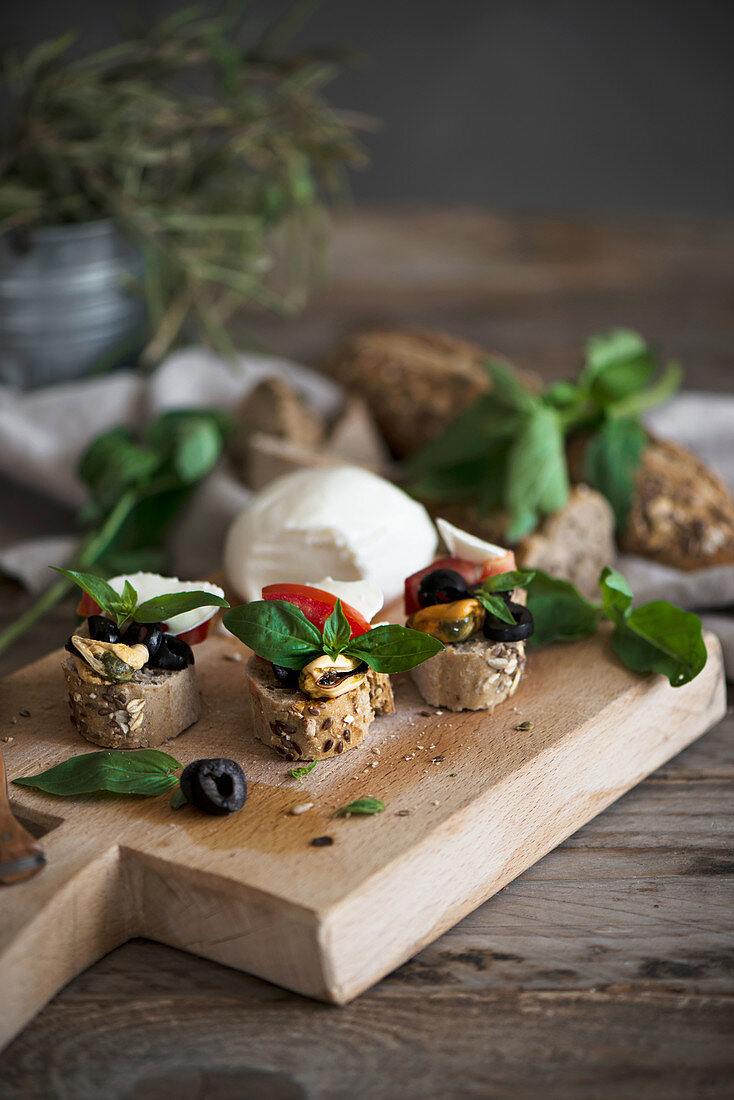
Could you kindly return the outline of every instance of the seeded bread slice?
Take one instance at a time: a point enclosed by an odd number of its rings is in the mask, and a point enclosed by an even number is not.
[[[524,642],[508,643],[494,643],[485,639],[482,635],[477,635],[465,642],[446,646],[444,650],[411,671],[411,676],[424,700],[431,705],[456,711],[465,710],[491,710],[514,694],[520,681],[526,660]]]
[[[327,700],[313,699],[299,690],[282,687],[272,671],[270,664],[252,656],[246,667],[253,730],[256,736],[289,761],[317,760],[339,755],[361,743],[376,715],[394,713],[395,707],[389,676],[371,671],[356,689],[335,699]]]
[[[67,684],[72,721],[82,736],[92,743],[108,748],[129,749],[155,747],[177,736],[200,717],[200,700],[195,669],[192,664],[179,671],[171,671],[143,669],[125,683],[112,683],[99,677],[89,668],[70,656],[62,665]]]

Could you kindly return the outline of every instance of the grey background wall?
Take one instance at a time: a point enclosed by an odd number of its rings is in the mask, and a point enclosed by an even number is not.
[[[333,101],[383,120],[383,130],[367,139],[373,166],[353,179],[356,201],[375,204],[415,201],[481,204],[504,208],[576,210],[607,209],[717,213],[734,211],[734,3],[730,0],[452,0],[324,0],[296,41],[349,45],[367,56],[365,64],[341,76],[331,87]],[[111,40],[125,11],[154,18],[182,6],[174,0],[29,0],[24,4],[5,4],[0,24],[3,42],[30,42],[76,25],[92,44]],[[247,6],[253,18],[266,18],[283,10],[285,3],[261,0]]]

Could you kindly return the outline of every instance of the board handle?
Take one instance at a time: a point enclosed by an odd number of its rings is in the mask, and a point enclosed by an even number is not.
[[[46,1003],[71,979],[128,938],[128,906],[125,902],[118,846],[100,838],[78,837],[71,823],[65,822],[45,837],[47,865],[43,874],[9,888],[0,887],[0,972],[4,992],[0,1024],[0,1051],[4,1048]]]

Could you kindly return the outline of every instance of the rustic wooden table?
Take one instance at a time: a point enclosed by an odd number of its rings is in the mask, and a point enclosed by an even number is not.
[[[0,1057],[0,1092],[5,1100],[202,1098],[209,1100],[328,1098],[591,1097],[700,1098],[734,1096],[734,717],[730,714],[717,728],[642,784],[418,956],[345,1009],[315,1004],[250,977],[149,942],[131,941],[71,983]],[[630,218],[500,217],[477,211],[394,211],[351,214],[336,229],[335,279],[298,321],[285,326],[258,322],[256,335],[273,350],[315,362],[354,326],[376,322],[437,324],[493,347],[548,378],[572,371],[587,333],[612,325],[636,326],[686,364],[690,386],[732,390],[734,222]],[[1,674],[42,654],[64,633],[68,605],[30,633],[0,665]],[[0,582],[0,627],[16,616],[26,598],[8,582]]]

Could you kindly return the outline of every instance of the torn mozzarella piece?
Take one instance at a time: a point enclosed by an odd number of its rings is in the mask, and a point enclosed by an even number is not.
[[[313,587],[331,593],[356,610],[369,622],[382,607],[384,602],[381,590],[372,581],[340,581],[330,577],[321,580],[308,582]]]
[[[148,600],[165,594],[195,591],[204,591],[223,598],[224,590],[215,584],[204,581],[188,581],[173,577],[165,577],[158,574],[146,572],[139,572],[134,574],[114,576],[107,581],[121,596],[126,579],[134,588],[138,597],[138,603],[142,604]],[[165,625],[170,633],[177,635],[187,632],[204,623],[215,614],[218,608],[211,606],[204,606],[175,616],[165,621]]]
[[[310,583],[314,577],[329,577],[341,581],[369,581],[380,589],[388,602],[400,596],[405,577],[429,564],[437,547],[437,535],[424,507],[388,481],[364,469],[350,466],[301,470],[277,479],[256,495],[231,526],[225,543],[224,568],[233,587],[247,600],[258,600],[264,586],[277,582]]]
[[[451,557],[455,557],[472,563],[483,564],[488,560],[502,558],[508,553],[507,549],[483,540],[460,529],[442,518],[438,518],[435,523]]]

